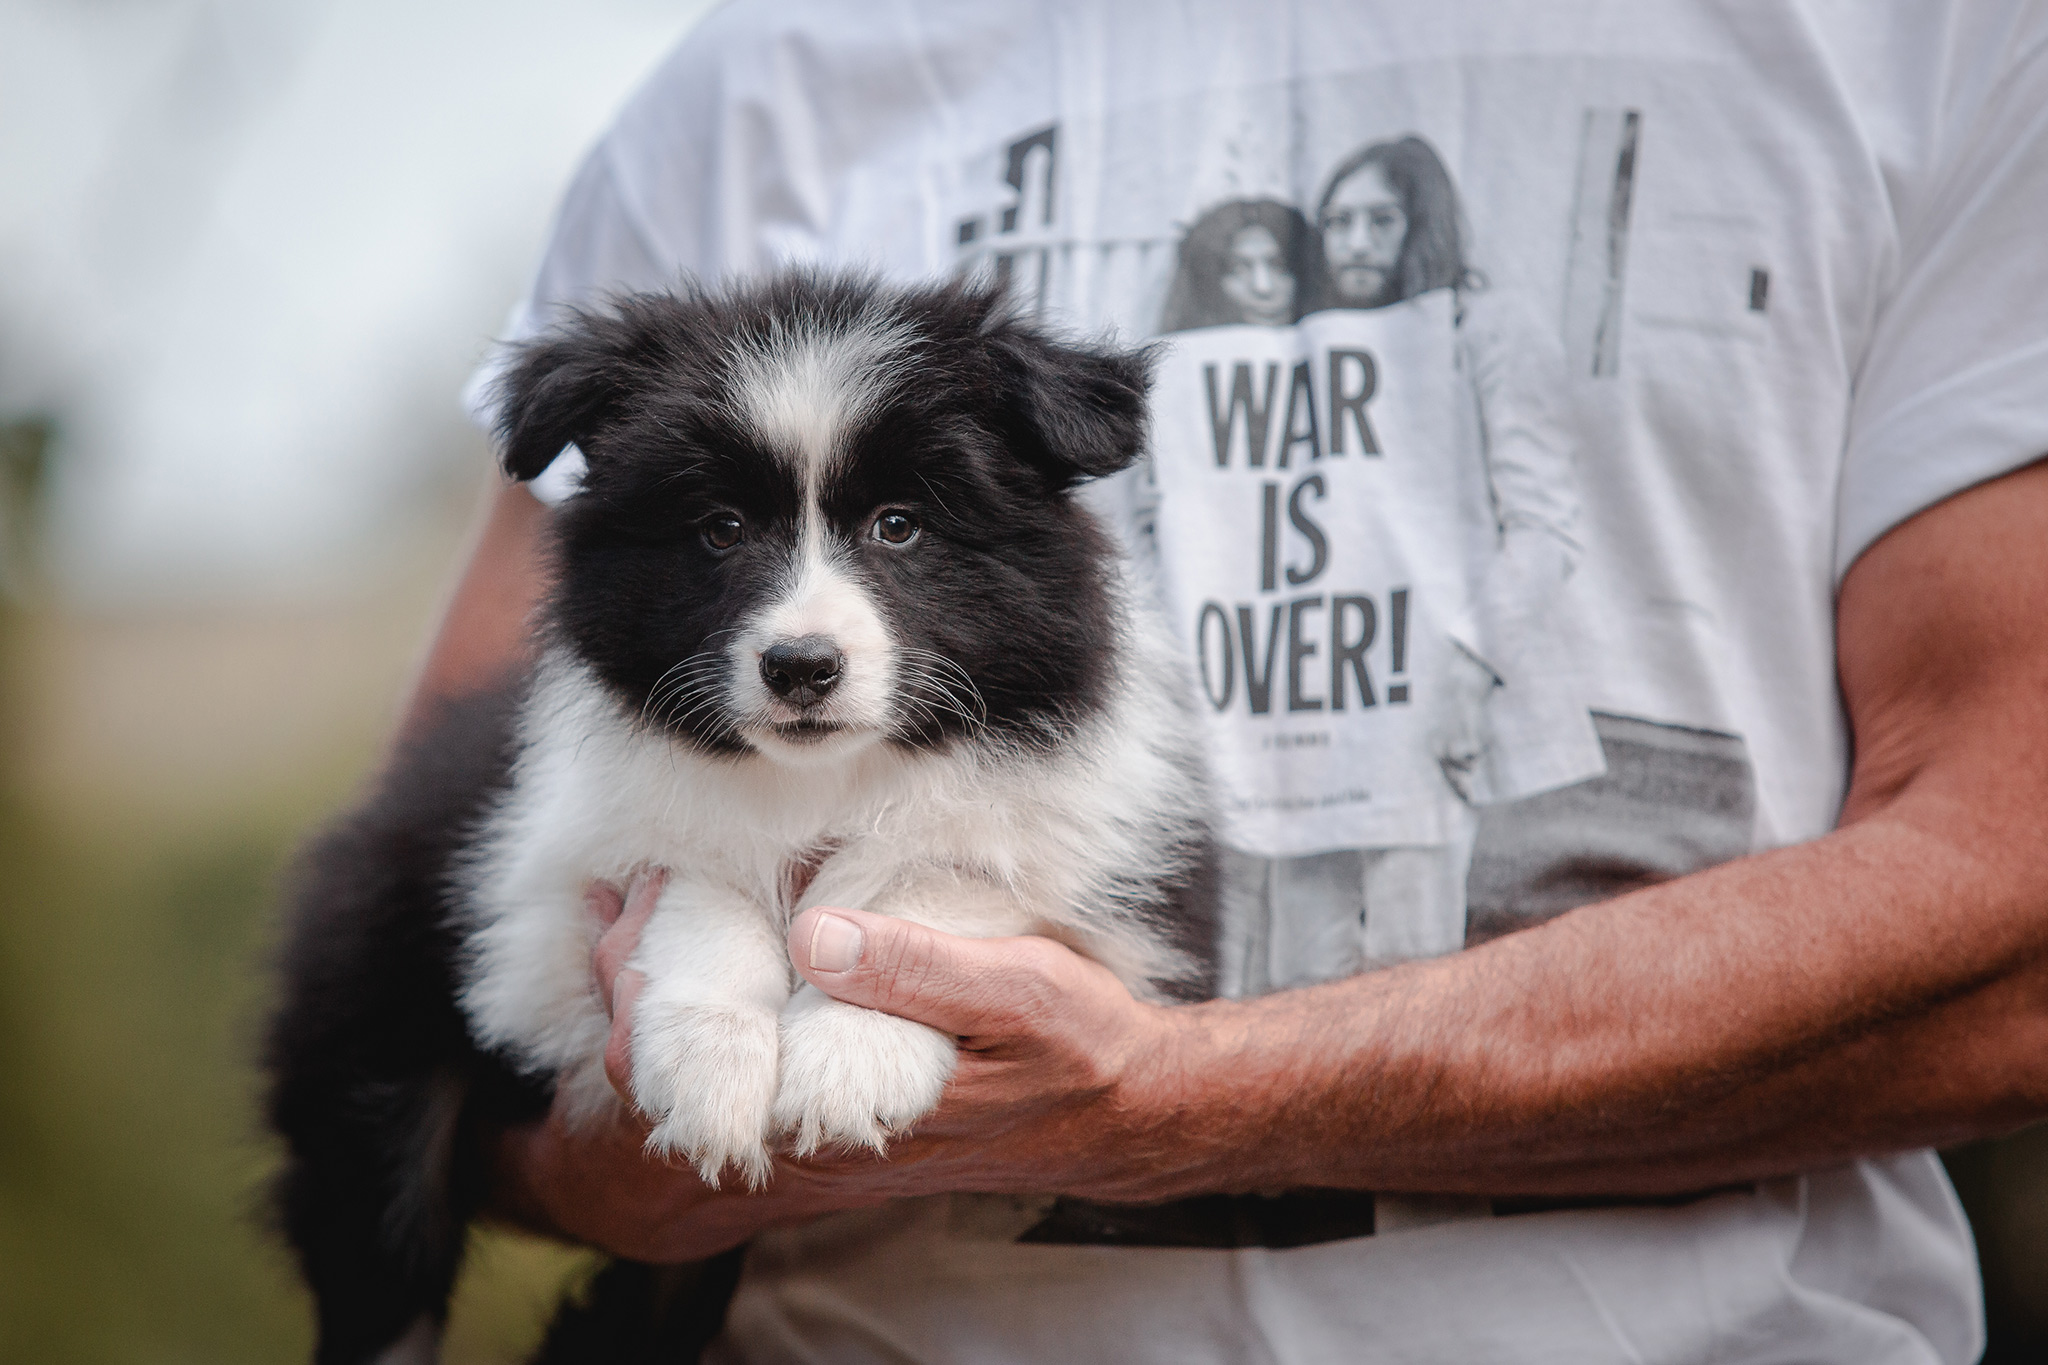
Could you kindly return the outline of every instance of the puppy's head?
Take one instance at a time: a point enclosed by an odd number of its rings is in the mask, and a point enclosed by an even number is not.
[[[572,441],[585,453],[588,475],[560,512],[551,629],[641,718],[707,750],[801,763],[835,760],[876,741],[916,747],[989,737],[1044,743],[1098,704],[1114,663],[1116,621],[1106,583],[1111,545],[1070,493],[1077,482],[1126,467],[1144,442],[1146,358],[1056,343],[1005,314],[995,293],[963,285],[894,290],[865,279],[794,275],[726,293],[637,294],[524,348],[503,381],[500,432],[508,472],[531,479]]]

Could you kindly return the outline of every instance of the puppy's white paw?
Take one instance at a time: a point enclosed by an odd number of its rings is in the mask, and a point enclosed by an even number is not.
[[[825,1142],[867,1146],[881,1153],[888,1139],[934,1109],[954,1070],[957,1054],[955,1039],[925,1025],[833,1000],[807,985],[792,1000],[781,1016],[782,1076],[772,1112],[776,1130],[792,1134],[798,1156],[812,1154]]]
[[[643,997],[636,1007],[632,1045],[632,1082],[636,1103],[653,1122],[647,1148],[660,1154],[687,1156],[705,1181],[715,1187],[727,1165],[736,1166],[751,1189],[765,1185],[771,1172],[767,1139],[777,1076],[778,1040],[777,1015],[763,1008],[662,1003]]]

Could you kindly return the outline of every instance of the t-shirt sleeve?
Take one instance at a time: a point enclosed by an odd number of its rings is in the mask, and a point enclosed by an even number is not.
[[[495,346],[465,385],[464,402],[473,420],[489,431],[497,422],[496,383],[515,345],[548,331],[572,309],[598,307],[615,295],[673,287],[683,275],[714,276],[726,265],[716,249],[719,200],[713,167],[718,139],[719,69],[734,41],[735,16],[728,9],[701,23],[628,101],[573,176],[559,204],[536,274],[527,295],[511,312]],[[573,491],[581,473],[581,456],[572,445],[554,467],[531,483],[535,495],[552,504]]]
[[[589,154],[564,196],[532,291],[509,315],[502,334],[464,387],[464,403],[472,419],[488,432],[494,429],[498,418],[497,383],[517,344],[544,332],[568,308],[593,305],[611,295],[661,287],[674,281],[678,265],[663,258],[619,189],[608,139]],[[528,486],[546,504],[555,505],[575,491],[583,472],[581,453],[572,446]]]
[[[673,284],[681,264],[673,258],[673,247],[660,246],[622,187],[613,139],[608,138],[593,149],[566,192],[524,311],[533,314],[529,326],[545,327],[548,313],[563,307],[590,304],[617,293],[645,290]]]
[[[2048,456],[2048,185],[2048,40],[2031,33],[1972,108],[1954,108],[1953,130],[1937,142],[1924,193],[1900,226],[1899,264],[1855,376],[1837,512],[1835,569],[1837,580],[1866,548],[1892,527],[1945,497]]]

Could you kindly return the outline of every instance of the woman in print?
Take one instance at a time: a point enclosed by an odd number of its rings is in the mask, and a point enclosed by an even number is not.
[[[1167,333],[1220,324],[1287,325],[1299,319],[1306,303],[1324,292],[1315,233],[1299,210],[1272,199],[1228,201],[1205,212],[1188,231],[1180,245],[1176,271],[1159,329]]]

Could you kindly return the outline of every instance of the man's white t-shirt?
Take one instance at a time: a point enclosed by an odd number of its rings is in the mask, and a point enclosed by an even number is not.
[[[1829,831],[1844,793],[1849,741],[1835,682],[1833,596],[1842,571],[1884,530],[1947,495],[2048,453],[2048,9],[2024,3],[1357,3],[795,3],[716,12],[630,103],[573,183],[515,338],[610,293],[820,261],[907,279],[991,271],[1052,325],[1161,343],[1149,460],[1090,494],[1125,531],[1182,639],[1221,792],[1228,921],[1225,990],[1246,994],[1481,942],[1603,896]],[[752,1247],[719,1360],[1969,1361],[1982,1347],[1970,1233],[1932,1155],[1919,1153],[1654,1207],[1530,1211],[1507,1202],[1384,1200],[1370,1235],[1308,1236],[1081,1234],[1089,1215],[1042,1200],[929,1199],[764,1236]],[[543,485],[574,491],[573,451]]]

